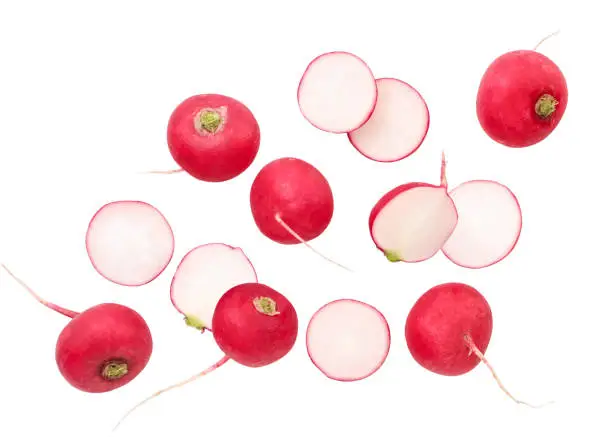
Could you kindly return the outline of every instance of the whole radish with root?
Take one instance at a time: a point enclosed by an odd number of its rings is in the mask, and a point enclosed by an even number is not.
[[[489,304],[481,293],[471,286],[461,283],[444,283],[431,288],[418,299],[407,316],[405,327],[405,337],[409,351],[416,362],[426,369],[439,375],[456,376],[464,374],[472,370],[481,362],[487,366],[501,390],[515,402],[532,407],[538,407],[546,404],[536,406],[516,399],[505,387],[484,355],[491,339],[493,325],[492,314]]]
[[[78,390],[89,393],[104,393],[120,388],[136,378],[144,369],[148,363],[152,353],[153,343],[149,328],[142,316],[132,309],[116,303],[105,303],[94,306],[80,313],[66,309],[41,298],[27,285],[10,271],[6,266],[2,265],[5,271],[42,304],[59,313],[72,319],[61,332],[56,343],[56,361],[59,371],[67,382]]]
[[[255,368],[266,366],[279,360],[289,353],[296,342],[298,331],[298,319],[295,309],[289,300],[282,294],[268,286],[260,283],[244,283],[231,288],[218,300],[212,320],[212,334],[218,346],[224,355],[220,360],[207,369],[184,381],[161,390],[144,400],[128,411],[118,423],[115,429],[135,410],[150,400],[169,390],[180,387],[210,373],[231,360],[246,367]]]
[[[181,169],[146,172],[163,174],[178,173],[184,171],[196,179],[207,182],[224,182],[235,178],[241,174],[251,165],[258,153],[260,144],[260,127],[254,115],[246,105],[234,98],[218,94],[202,94],[189,97],[180,103],[173,111],[168,122],[167,133],[167,143],[172,157]]]

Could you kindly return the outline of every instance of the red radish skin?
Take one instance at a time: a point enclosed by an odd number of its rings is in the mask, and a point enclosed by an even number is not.
[[[297,96],[299,108],[305,119],[315,127],[323,131],[338,134],[347,133],[359,128],[365,124],[373,113],[378,93],[373,73],[367,64],[360,58],[354,54],[342,51],[323,53],[309,63],[299,82]]]
[[[94,306],[80,313],[65,309],[42,299],[28,286],[5,266],[1,266],[40,303],[72,319],[61,332],[56,343],[56,361],[59,371],[68,383],[78,390],[89,393],[103,393],[117,389],[127,384],[139,375],[149,362],[153,347],[152,337],[146,321],[135,311],[125,306],[113,303],[105,303]]]
[[[308,355],[317,369],[330,379],[343,382],[350,382],[362,380],[369,377],[378,371],[386,361],[390,348],[390,332],[388,324],[384,316],[374,307],[366,303],[351,299],[340,299],[326,304],[313,315],[309,323],[306,334],[306,343]]]
[[[257,274],[252,264],[242,249],[222,243],[208,243],[194,248],[185,255],[179,264],[171,282],[170,298],[173,305],[184,316],[186,324],[199,330],[211,330],[214,311],[219,299],[228,290],[239,284],[258,282]]]
[[[522,212],[518,199],[508,187],[495,181],[481,180],[474,180],[463,183],[449,192],[457,209],[459,218],[456,228],[441,250],[449,260],[459,266],[474,269],[485,268],[496,264],[505,259],[514,249],[518,243],[522,228]]]
[[[427,104],[420,93],[413,87],[405,82],[394,78],[380,78],[376,80],[378,96],[375,108],[370,118],[364,125],[348,134],[348,139],[358,152],[369,159],[379,162],[396,162],[404,159],[416,152],[424,141],[428,132],[430,116]]]
[[[250,205],[254,221],[260,232],[270,239],[280,244],[290,245],[295,244],[303,244],[328,261],[348,270],[348,268],[336,262],[314,249],[308,242],[319,236],[326,230],[332,219],[334,211],[334,200],[331,188],[327,180],[321,172],[309,163],[297,158],[285,157],[271,161],[262,168],[253,181],[250,193]]]
[[[440,186],[422,182],[413,182],[400,185],[391,190],[381,197],[371,210],[368,223],[371,237],[377,248],[392,262],[398,262],[415,263],[424,261],[432,257],[440,250],[455,228],[458,220],[457,211],[452,200],[448,194],[445,169],[447,164],[443,155],[442,160]]]
[[[85,243],[88,256],[95,270],[106,279],[119,285],[135,287],[148,284],[161,275],[171,261],[174,251],[174,235],[171,227],[162,213],[156,208],[146,202],[125,200],[108,203],[99,209],[92,218],[87,229]]]
[[[266,366],[278,361],[289,353],[295,344],[298,332],[298,318],[295,309],[289,300],[282,294],[270,287],[260,283],[246,283],[237,285],[226,292],[219,300],[213,316],[213,336],[217,344],[225,355],[217,363],[188,379],[158,391],[129,410],[117,424],[115,429],[135,410],[150,400],[168,391],[185,385],[215,370],[230,361],[234,361],[246,367],[255,368]]]
[[[171,156],[181,168],[196,179],[208,182],[221,182],[230,180],[243,173],[253,162],[259,150],[260,142],[260,130],[258,122],[251,111],[241,102],[233,98],[218,94],[203,94],[189,97],[178,105],[171,115],[167,129],[167,140]],[[178,172],[181,170],[173,170],[164,173]]]
[[[488,367],[497,383],[504,393],[517,403],[534,407],[513,397],[503,385],[484,355],[490,342],[493,325],[492,314],[489,304],[481,293],[471,286],[461,283],[446,283],[432,287],[417,300],[407,316],[405,327],[405,337],[409,351],[416,362],[429,371],[443,376],[456,376],[466,374],[482,362]]]
[[[476,100],[477,117],[485,133],[493,140],[503,145],[514,148],[522,148],[531,146],[541,142],[553,132],[561,120],[566,110],[568,99],[568,90],[565,77],[557,65],[545,55],[533,50],[516,50],[504,54],[495,59],[486,70],[480,82]]]

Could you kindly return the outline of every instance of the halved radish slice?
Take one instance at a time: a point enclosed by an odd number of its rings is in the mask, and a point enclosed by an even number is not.
[[[159,276],[169,264],[174,252],[174,237],[172,229],[163,214],[150,204],[139,201],[117,201],[106,204],[97,211],[89,223],[86,235],[86,248],[90,261],[98,273],[111,282],[126,286],[139,286],[149,283]]]
[[[368,120],[374,109],[377,97],[377,89],[374,77],[369,67],[362,59],[351,53],[338,51],[323,54],[314,59],[307,67],[300,81],[297,94],[299,107],[304,117],[314,126],[324,131],[334,133],[347,133],[360,127]]]
[[[171,283],[171,300],[176,309],[185,316],[185,323],[199,330],[212,329],[212,319],[217,303],[224,293],[235,286],[246,283],[257,283],[258,279],[253,266],[242,249],[221,243],[211,243],[196,247],[187,253],[180,262]]]
[[[370,118],[362,127],[349,133],[348,136],[349,140],[356,149],[367,158],[380,162],[393,162],[406,158],[415,152],[423,142],[429,129],[429,112],[427,104],[418,91],[408,84],[400,80],[392,78],[381,78],[376,80],[378,95],[374,110]]]
[[[348,382],[365,379],[373,374],[384,364],[390,349],[390,332],[388,324],[384,316],[375,308],[368,304],[353,299],[341,299],[326,304],[313,315],[309,323],[306,334],[306,341],[307,351],[312,362],[324,375],[331,379]]]
[[[371,212],[369,220],[370,234],[377,248],[383,252],[389,261],[394,262],[402,261],[411,263],[424,261],[432,257],[440,250],[454,230],[458,220],[457,211],[453,201],[448,194],[445,172],[445,161],[443,156],[441,172],[441,182],[439,186],[421,182],[414,182],[401,185],[388,192],[376,203]]]
[[[443,247],[443,252],[450,261],[462,267],[477,269],[494,265],[508,256],[517,244],[522,227],[522,212],[517,198],[508,187],[497,182],[484,180],[473,180],[462,184],[455,188],[449,193],[457,208],[459,219],[456,227],[452,234]]]

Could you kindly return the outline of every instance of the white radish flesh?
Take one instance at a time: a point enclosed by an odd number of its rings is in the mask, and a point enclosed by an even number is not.
[[[462,184],[455,188],[449,193],[456,206],[459,218],[456,228],[444,245],[443,252],[449,260],[460,266],[474,269],[487,267],[497,263],[509,255],[517,243],[522,229],[522,214],[518,200],[509,188],[497,182],[482,180],[474,180]]]
[[[172,229],[164,216],[152,205],[139,201],[118,201],[106,204],[96,212],[89,224],[86,235],[86,247],[91,263],[98,273],[111,282],[126,286],[139,286],[151,282],[163,272],[171,260],[174,250],[174,237]]]
[[[206,329],[211,330],[214,311],[219,300],[225,292],[239,284],[259,282],[256,273],[250,261],[241,249],[220,243],[212,243],[199,246],[188,252],[182,259],[177,268],[171,284],[171,300],[176,309],[185,316],[185,320],[187,324],[201,330]]]
[[[348,299],[343,299],[328,303],[317,311],[310,320],[306,334],[307,351],[312,362],[324,375],[331,379],[348,382],[365,379],[375,373],[384,363],[388,355],[390,347],[390,333],[388,324],[384,316],[375,308],[368,304],[359,301]]]
[[[303,116],[314,126],[324,131],[334,133],[347,133],[360,127],[368,120],[374,109],[377,97],[377,89],[375,79],[368,65],[360,58],[350,53],[344,52],[330,52],[317,57],[309,64],[301,79],[298,89],[298,103]]]
[[[368,121],[361,127],[348,134],[349,140],[360,153],[372,160],[382,162],[392,162],[401,160],[413,154],[420,146],[426,137],[429,126],[429,111],[426,103],[418,91],[408,84],[397,79],[389,78],[381,78],[376,80],[378,95],[374,110]]]

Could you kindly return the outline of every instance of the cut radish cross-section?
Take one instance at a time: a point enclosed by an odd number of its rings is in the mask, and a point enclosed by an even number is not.
[[[220,243],[212,243],[199,246],[188,252],[182,259],[177,268],[171,284],[171,300],[176,309],[185,316],[185,323],[199,330],[212,330],[212,320],[217,303],[223,294],[235,286],[246,283],[254,283],[258,282],[256,273],[250,261],[241,249]]]
[[[445,172],[445,161],[443,156],[441,172],[441,182],[439,186],[421,182],[414,182],[401,185],[388,192],[376,203],[371,212],[369,220],[370,234],[377,248],[383,252],[389,261],[396,262],[400,261],[413,263],[424,261],[434,256],[442,247],[457,225],[458,215],[453,201],[448,194]]]
[[[474,180],[462,184],[455,188],[449,193],[456,206],[459,218],[456,228],[444,245],[443,252],[449,260],[460,266],[474,269],[487,267],[497,263],[509,255],[517,243],[522,227],[522,214],[518,200],[509,188],[497,182],[482,180]]]
[[[371,160],[382,162],[392,162],[401,160],[411,155],[420,147],[426,136],[429,126],[429,112],[426,103],[418,91],[408,84],[397,79],[389,78],[381,78],[376,80],[378,95],[374,111],[369,119],[362,127],[349,133],[348,136],[350,141],[359,152]]]
[[[390,333],[388,324],[384,316],[375,308],[365,303],[349,299],[341,299],[326,304],[313,315],[308,326],[306,335],[307,351],[312,362],[324,375],[331,379],[348,382],[365,379],[375,373],[384,363],[388,355],[390,347]]]
[[[377,89],[375,79],[368,65],[361,59],[353,54],[345,52],[330,52],[317,57],[308,65],[301,79],[298,89],[298,103],[303,116],[314,126],[324,131],[334,133],[347,133],[360,127],[368,120],[374,109],[377,97]]]
[[[126,286],[139,286],[151,282],[163,272],[171,260],[174,250],[174,237],[171,227],[159,210],[147,203],[139,201],[118,201],[106,204],[96,212],[89,224],[86,235],[86,249],[91,262],[98,273],[111,282]]]

